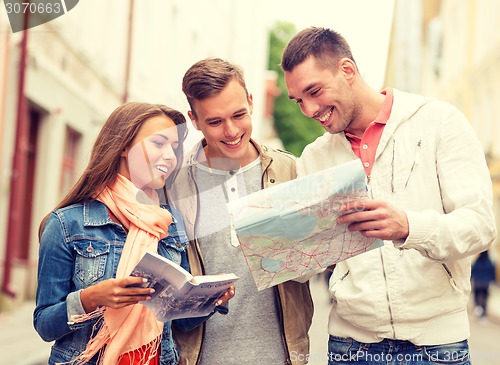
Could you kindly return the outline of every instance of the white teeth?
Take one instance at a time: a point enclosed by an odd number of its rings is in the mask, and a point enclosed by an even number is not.
[[[168,168],[167,168],[164,166],[155,166],[155,168],[164,173],[168,173]]]
[[[327,121],[330,116],[331,116],[332,112],[333,109],[330,109],[327,113],[322,116],[323,117],[318,118],[319,121],[323,123]]]
[[[230,142],[229,141],[225,141],[224,143],[230,145],[235,145],[239,143],[241,139],[241,136],[238,140]]]

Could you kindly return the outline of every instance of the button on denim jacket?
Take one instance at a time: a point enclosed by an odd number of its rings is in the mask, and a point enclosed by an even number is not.
[[[76,204],[53,211],[48,218],[44,227],[40,241],[38,271],[38,284],[36,296],[36,307],[34,313],[34,328],[46,342],[55,341],[50,353],[49,364],[70,361],[83,351],[90,337],[95,320],[89,320],[83,323],[71,324],[67,322],[71,316],[85,313],[80,300],[80,291],[103,280],[115,277],[118,265],[126,238],[126,233],[123,227],[109,218],[107,206],[98,201],[94,200],[83,204]],[[172,222],[168,229],[169,236],[159,242],[158,253],[188,269],[185,247],[188,242],[182,219],[177,211],[165,204],[164,207],[172,213]],[[178,352],[171,335],[171,323],[167,322],[164,326],[161,345],[160,365],[178,364]],[[96,364],[97,356],[87,363]]]

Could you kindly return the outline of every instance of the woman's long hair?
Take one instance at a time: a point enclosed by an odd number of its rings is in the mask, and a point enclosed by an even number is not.
[[[165,105],[136,102],[129,102],[120,106],[113,111],[103,126],[93,146],[89,163],[80,178],[67,194],[55,208],[61,208],[72,204],[81,203],[93,199],[101,193],[105,187],[114,183],[119,170],[122,152],[130,145],[138,133],[141,126],[148,119],[155,116],[164,115],[172,120],[178,129],[179,146],[176,150],[177,164],[175,169],[166,180],[166,188],[172,184],[182,163],[183,153],[183,142],[187,135],[186,119],[182,113]],[[39,237],[47,218],[48,214],[41,222],[39,229]]]

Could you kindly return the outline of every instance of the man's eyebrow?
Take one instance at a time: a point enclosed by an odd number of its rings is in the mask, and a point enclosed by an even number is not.
[[[316,86],[316,82],[313,82],[311,83],[305,87],[302,91],[302,93],[306,93],[310,90]]]
[[[211,117],[204,119],[204,122],[207,123],[214,121],[220,120],[224,120],[225,118],[218,116],[213,116],[215,117]],[[233,115],[238,114],[243,112],[247,112],[249,110],[245,107],[240,107],[242,108],[236,110],[231,114]]]
[[[233,114],[241,113],[242,112],[246,112],[248,111],[246,107],[243,107],[239,109],[234,112]]]
[[[204,119],[204,122],[207,123],[214,121],[221,120],[222,118],[217,116],[215,117],[211,117]]]
[[[314,82],[308,85],[304,88],[302,90],[302,94],[304,94],[308,92],[310,90],[315,87],[316,83],[317,82]],[[290,100],[291,99],[293,100],[298,98],[294,96],[289,94],[288,96]]]

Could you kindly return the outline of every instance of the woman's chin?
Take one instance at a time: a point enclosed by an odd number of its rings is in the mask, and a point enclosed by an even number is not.
[[[160,176],[155,176],[154,180],[151,181],[147,183],[144,187],[144,188],[148,189],[159,190],[157,189],[162,189],[165,185],[166,180],[168,176],[162,175]]]

